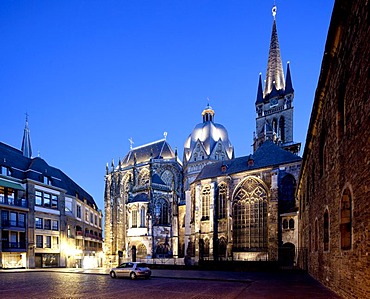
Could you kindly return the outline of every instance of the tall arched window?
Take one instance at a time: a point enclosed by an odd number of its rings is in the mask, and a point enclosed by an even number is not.
[[[219,240],[218,247],[218,253],[219,257],[226,257],[227,243],[226,239],[223,237],[222,236]]]
[[[205,239],[204,242],[204,257],[209,257],[210,247],[210,243],[209,239]]]
[[[140,227],[145,227],[146,225],[145,226],[146,222],[145,211],[145,207],[141,207],[140,210]]]
[[[143,244],[139,244],[137,247],[137,257],[141,258],[145,258],[147,255],[147,250],[145,245]]]
[[[288,174],[282,179],[281,183],[281,187],[279,190],[279,209],[280,213],[288,212],[292,210],[291,209],[295,207],[295,195],[296,183],[295,179],[292,174]]]
[[[284,142],[285,142],[285,119],[282,115],[279,120],[279,136],[281,141]]]
[[[221,183],[218,188],[218,200],[217,205],[218,203],[217,210],[217,218],[220,219],[226,218],[226,205],[227,187],[225,183]]]
[[[275,117],[272,121],[272,128],[274,133],[278,134],[278,127],[277,120]]]
[[[267,193],[265,188],[257,178],[251,177],[247,177],[236,189],[233,198],[233,243],[234,249],[238,251],[263,250],[267,250]]]
[[[155,215],[155,224],[158,225],[168,225],[169,223],[169,207],[168,202],[164,199],[163,198],[158,200],[155,203],[155,211],[154,209]]]
[[[139,175],[138,182],[140,186],[144,186],[148,184],[149,184],[149,171],[145,169],[143,170],[139,173]]]
[[[317,251],[318,251],[318,245],[319,241],[318,243],[319,232],[318,229],[319,231],[318,224],[318,219],[316,219],[315,222],[314,240],[314,250]]]
[[[202,219],[200,220],[209,220],[210,210],[210,187],[211,186],[207,185],[203,188],[201,198],[202,196]]]
[[[341,200],[340,223],[341,246],[342,251],[343,250],[347,250],[351,249],[352,241],[352,199],[350,190],[347,188],[344,192]]]
[[[137,226],[137,208],[134,206],[132,209],[132,228],[136,228]]]
[[[323,229],[324,235],[323,239],[324,243],[324,251],[328,251],[329,249],[329,214],[328,210],[325,210],[324,217],[324,225]]]
[[[289,221],[289,229],[294,229],[295,223],[295,222],[293,218],[292,217]]]

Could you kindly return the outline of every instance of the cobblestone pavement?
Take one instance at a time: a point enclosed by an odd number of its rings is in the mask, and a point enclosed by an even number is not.
[[[216,271],[186,270],[166,270],[152,269],[152,279],[133,281],[126,279],[112,279],[108,276],[109,270],[100,268],[94,269],[59,268],[57,269],[36,269],[0,270],[0,298],[140,298],[273,298],[340,298],[305,273],[301,272],[238,272]]]

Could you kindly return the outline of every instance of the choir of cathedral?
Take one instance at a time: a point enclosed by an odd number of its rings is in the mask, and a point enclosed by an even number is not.
[[[296,254],[298,234],[295,228],[298,213],[294,195],[302,159],[298,155],[301,144],[293,142],[293,104],[294,92],[288,63],[285,78],[281,58],[275,19],[276,9],[272,11],[274,15],[265,84],[263,88],[261,74],[259,79],[255,104],[256,112],[256,131],[254,139],[253,154],[243,157],[234,157],[234,149],[225,127],[215,122],[215,112],[208,104],[202,112],[202,122],[198,123],[185,141],[182,161],[171,147],[165,138],[161,140],[130,149],[122,160],[106,168],[105,185],[105,249],[106,261],[115,264],[124,259],[164,259],[179,263],[183,262],[195,264],[204,260],[257,260],[276,261],[282,257],[292,263],[296,262]]]

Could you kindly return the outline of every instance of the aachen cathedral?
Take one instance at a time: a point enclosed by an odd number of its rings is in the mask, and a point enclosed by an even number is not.
[[[284,75],[276,24],[276,8],[274,6],[272,30],[265,83],[259,78],[255,103],[256,115],[256,129],[253,144],[253,154],[242,157],[234,157],[234,149],[225,127],[215,122],[215,112],[208,104],[202,112],[202,122],[198,123],[185,141],[182,162],[165,138],[132,149],[116,165],[106,166],[105,185],[105,251],[107,263],[115,264],[128,259],[146,260],[159,259],[178,264],[196,264],[204,260],[265,261],[284,259],[293,265],[297,260],[298,232],[297,228],[298,210],[294,195],[301,165],[300,144],[293,141],[293,105],[294,93],[289,64]]]

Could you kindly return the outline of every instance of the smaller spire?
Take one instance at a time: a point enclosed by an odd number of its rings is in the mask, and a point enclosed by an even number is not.
[[[132,146],[134,143],[132,137],[131,137],[128,139],[130,143],[130,149],[131,151],[133,147]]]
[[[28,124],[28,113],[26,113],[26,122],[25,126],[24,133],[23,137],[21,151],[22,149],[23,156],[30,158],[31,158],[32,154],[32,151],[30,137],[30,132]]]
[[[203,122],[212,121],[213,121],[214,115],[215,113],[211,106],[210,107],[209,101],[210,101],[208,97],[207,98],[207,105],[203,111],[202,114],[203,118]]]
[[[259,80],[257,94],[256,104],[264,103],[262,102],[264,101],[263,97],[262,80],[262,73],[260,73],[259,76]]]
[[[290,64],[288,60],[287,67],[286,83],[285,88],[285,94],[289,94],[294,93],[294,89],[293,89],[291,77],[290,70]]]

